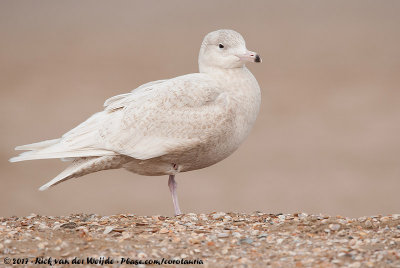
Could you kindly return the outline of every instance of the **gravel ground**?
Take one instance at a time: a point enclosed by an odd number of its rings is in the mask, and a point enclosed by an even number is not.
[[[257,212],[250,214],[216,212],[209,214],[187,214],[174,217],[152,216],[139,216],[131,214],[124,214],[109,216],[89,215],[81,214],[59,217],[32,215],[25,217],[0,218],[0,266],[11,261],[10,266],[24,266],[47,267],[57,263],[72,264],[81,261],[80,267],[88,266],[87,261],[97,261],[111,267],[125,267],[130,266],[147,267],[139,261],[171,263],[167,267],[173,267],[180,263],[194,263],[186,267],[334,267],[342,266],[349,267],[400,267],[400,214],[385,216],[362,217],[357,219],[346,218],[341,216],[309,215],[304,213],[288,214],[268,214]],[[57,264],[57,267],[70,265]],[[112,260],[114,264],[108,265]]]

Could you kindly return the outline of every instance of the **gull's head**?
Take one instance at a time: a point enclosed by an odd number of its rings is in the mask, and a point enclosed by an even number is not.
[[[258,54],[247,49],[244,38],[238,32],[231,30],[222,30],[214,31],[206,35],[202,43],[199,55],[199,64],[200,72],[204,72],[210,69],[218,68],[223,69],[242,68],[246,62],[261,62],[261,59]]]

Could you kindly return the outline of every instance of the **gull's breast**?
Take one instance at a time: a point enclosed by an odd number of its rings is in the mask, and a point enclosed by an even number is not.
[[[187,137],[190,138],[195,138],[199,137],[200,141],[195,146],[178,148],[174,151],[156,158],[145,160],[140,160],[134,159],[129,163],[125,165],[125,168],[133,172],[145,175],[167,175],[199,169],[207,167],[217,163],[229,156],[241,145],[250,132],[254,124],[259,111],[261,98],[259,85],[252,74],[246,68],[240,75],[224,76],[225,80],[220,83],[224,88],[224,92],[221,96],[220,101],[216,103],[224,113],[217,113],[212,109],[200,117],[192,118],[191,130],[190,131],[195,137]],[[213,122],[212,126],[203,125],[202,122],[209,122]],[[183,134],[186,129],[181,129]]]

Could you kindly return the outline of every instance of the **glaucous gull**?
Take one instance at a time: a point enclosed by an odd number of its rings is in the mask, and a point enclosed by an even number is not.
[[[260,88],[255,78],[245,65],[246,62],[261,62],[260,57],[254,52],[247,50],[243,36],[232,30],[217,30],[206,35],[201,45],[198,61],[200,73],[193,73],[166,80],[160,80],[147,83],[126,94],[118,95],[106,100],[104,110],[95,114],[60,138],[16,147],[16,150],[29,150],[9,160],[13,162],[40,159],[58,158],[72,162],[63,172],[40,188],[44,190],[61,182],[101,170],[123,168],[135,173],[148,176],[169,175],[168,185],[172,196],[175,214],[181,214],[176,191],[175,174],[208,167],[224,159],[234,152],[248,135],[257,117],[261,101]]]

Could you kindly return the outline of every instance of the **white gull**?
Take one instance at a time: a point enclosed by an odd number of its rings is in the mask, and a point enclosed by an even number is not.
[[[181,213],[177,198],[175,177],[177,173],[208,167],[224,159],[234,152],[248,135],[258,115],[261,98],[259,85],[253,75],[245,66],[245,62],[261,62],[260,57],[255,53],[247,50],[243,36],[232,30],[217,30],[206,35],[201,45],[198,61],[199,65],[199,73],[189,74],[170,79],[156,81],[145,84],[126,94],[118,95],[106,100],[104,110],[95,114],[60,138],[17,147],[16,150],[29,150],[9,160],[13,162],[38,159],[59,158],[73,162],[63,172],[40,188],[44,190],[61,182],[101,170],[123,168],[135,173],[148,176],[169,175],[168,185],[171,192],[176,216]]]

